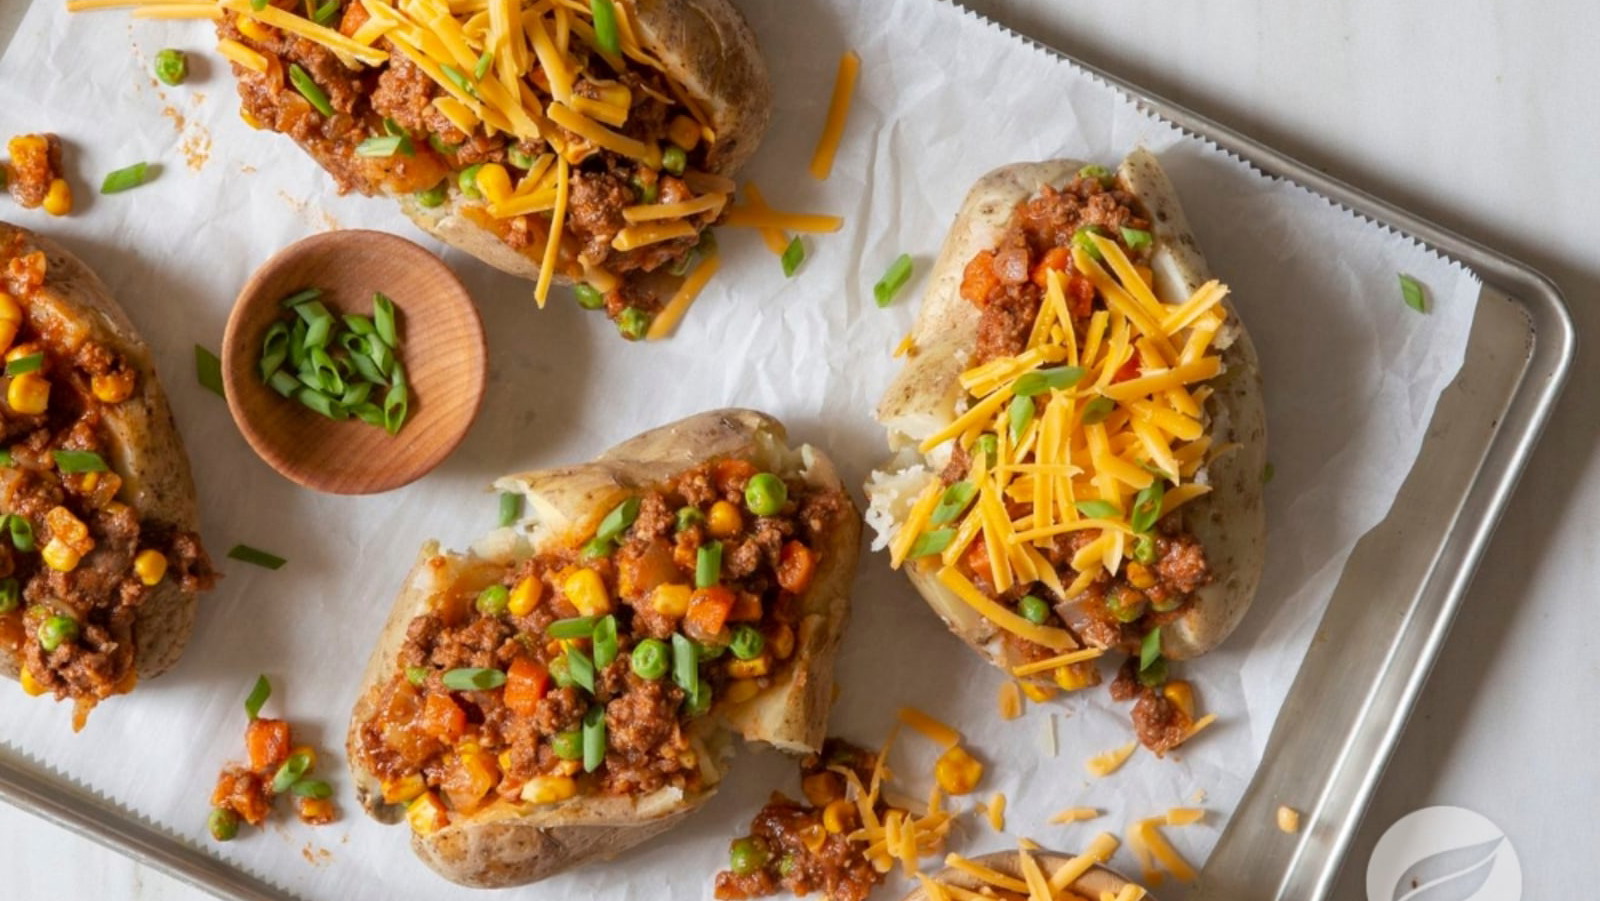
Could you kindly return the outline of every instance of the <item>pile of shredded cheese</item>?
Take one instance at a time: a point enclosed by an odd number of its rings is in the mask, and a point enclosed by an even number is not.
[[[1073,249],[1074,269],[1092,281],[1105,308],[1094,311],[1081,331],[1074,326],[1065,297],[1063,273],[1050,270],[1043,303],[1023,352],[966,370],[959,379],[971,403],[950,425],[924,440],[918,449],[925,454],[952,440],[970,453],[973,500],[959,520],[943,525],[932,521],[946,487],[936,479],[920,494],[890,544],[892,565],[936,566],[938,580],[1000,628],[1063,654],[1019,669],[1017,676],[1040,673],[1090,659],[1099,651],[1082,649],[1067,630],[1032,623],[984,595],[957,566],[978,540],[986,550],[996,590],[1003,593],[1018,583],[1041,582],[1063,599],[1077,596],[1104,573],[1118,574],[1138,535],[1133,524],[1136,497],[1161,479],[1165,485],[1156,520],[1211,490],[1196,479],[1211,447],[1202,406],[1213,390],[1202,384],[1222,372],[1222,360],[1210,348],[1227,317],[1225,286],[1211,280],[1181,304],[1165,305],[1155,296],[1149,271],[1134,265],[1112,239],[1092,236],[1099,260],[1081,247]],[[1069,367],[1082,373],[1065,387],[1049,387],[1033,396],[1044,405],[1014,433],[1010,407],[1022,380]],[[1099,534],[1070,561],[1077,578],[1068,586],[1042,553],[1060,535],[1089,529]],[[918,539],[946,529],[942,550],[916,559],[911,556]],[[996,437],[993,459],[976,448],[977,440],[987,432]],[[1139,375],[1117,380],[1137,354]],[[1078,506],[1088,501],[1104,515],[1086,516]],[[1027,508],[1016,520],[1007,511],[1012,503]]]
[[[1031,901],[1139,901],[1147,896],[1145,888],[1129,883],[1116,893],[1104,892],[1097,898],[1089,899],[1073,890],[1073,884],[1096,866],[1108,862],[1118,847],[1117,839],[1109,833],[1100,833],[1085,851],[1062,864],[1054,873],[1048,873],[1031,852],[1038,849],[1037,844],[1024,839],[1019,842],[1017,869],[1021,879],[956,854],[947,855],[946,864],[950,869],[977,882],[981,889],[974,890],[958,885],[947,879],[919,875],[918,878],[929,901],[993,901],[997,897],[1018,897]]]

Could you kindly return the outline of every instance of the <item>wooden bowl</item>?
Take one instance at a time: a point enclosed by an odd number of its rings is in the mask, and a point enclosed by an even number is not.
[[[1131,881],[1107,867],[1096,864],[1066,887],[1081,897],[1097,901],[1106,893],[1118,894]],[[991,853],[972,858],[973,862],[1019,880],[1024,878],[1020,868],[1017,851]],[[1074,857],[1048,850],[1030,851],[1046,878],[1052,877]],[[933,875],[940,881],[974,891],[983,887],[981,881],[963,871],[947,868]],[[926,889],[920,887],[906,896],[905,901],[933,901]],[[1147,893],[1143,896],[1144,901],[1155,901],[1154,896]]]
[[[287,478],[305,487],[337,494],[371,494],[404,486],[432,470],[459,445],[478,412],[485,391],[487,358],[485,338],[478,312],[465,288],[440,259],[417,244],[394,235],[368,230],[339,230],[316,235],[284,248],[256,271],[238,296],[226,327],[221,358],[227,404],[244,437],[263,460]],[[271,324],[291,315],[279,301],[310,286],[321,289],[329,312],[370,314],[374,292],[386,294],[398,309],[400,358],[412,387],[409,415],[396,436],[356,419],[333,421],[278,393],[263,382],[258,371],[264,337]]]

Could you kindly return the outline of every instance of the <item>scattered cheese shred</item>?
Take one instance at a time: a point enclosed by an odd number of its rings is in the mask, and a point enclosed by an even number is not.
[[[829,233],[839,231],[843,226],[843,219],[836,216],[780,212],[767,208],[760,209],[747,205],[730,207],[723,224],[736,227],[747,227],[761,229],[781,229],[805,233]]]
[[[375,66],[387,61],[389,55],[385,52],[356,42],[335,30],[318,25],[308,19],[269,5],[256,9],[249,0],[217,0],[221,7],[306,39],[365,64]]]
[[[1164,818],[1165,824],[1169,826],[1186,826],[1201,822],[1204,817],[1204,810],[1197,808],[1180,808],[1176,807],[1168,810]]]
[[[538,305],[542,310],[547,300],[548,294],[559,260],[559,254],[569,199],[569,165],[565,157],[557,159],[558,173],[559,171],[556,202],[552,216],[551,227],[541,265],[541,269],[535,292],[535,298]]]
[[[651,323],[646,336],[648,340],[660,340],[671,334],[689,307],[696,299],[720,266],[719,255],[713,251],[707,255],[685,280],[671,299]]]
[[[946,866],[974,877],[996,888],[1027,894],[1029,887],[1022,881],[968,859],[952,852],[944,858]]]
[[[1093,839],[1083,852],[1058,868],[1050,877],[1049,885],[1053,893],[1063,892],[1097,864],[1103,864],[1110,860],[1119,845],[1115,836],[1108,833],[1102,832]]]
[[[970,606],[1000,627],[1017,635],[1053,650],[1065,650],[1077,647],[1077,641],[1066,631],[1059,628],[1036,625],[984,595],[964,576],[953,567],[947,565],[938,572],[937,579]]]
[[[1000,832],[1004,831],[1005,823],[1004,815],[1007,803],[1006,796],[1002,793],[995,793],[991,798],[986,808],[986,817],[989,824],[995,831]]]
[[[1001,684],[998,697],[998,712],[1003,720],[1014,720],[1022,715],[1022,697],[1017,683],[1009,680]]]
[[[195,19],[222,20],[224,13],[219,9],[189,4],[161,4],[159,5],[145,5],[134,9],[130,14],[132,18],[166,20]]]
[[[948,748],[960,743],[962,736],[960,732],[913,706],[902,706],[898,713],[899,721],[943,747]]]
[[[1126,745],[1093,756],[1086,762],[1085,767],[1090,776],[1097,778],[1102,778],[1116,772],[1131,756],[1138,747],[1138,742],[1130,742]]]
[[[718,194],[706,194],[692,200],[667,204],[637,205],[623,209],[623,218],[630,223],[634,223],[685,218],[705,213],[719,211],[726,202],[726,195]]]
[[[1290,834],[1298,833],[1300,829],[1300,813],[1295,809],[1285,805],[1277,808],[1276,819],[1278,828],[1285,833]]]
[[[694,225],[686,221],[678,220],[666,222],[648,222],[636,225],[630,225],[621,229],[612,241],[612,248],[622,252],[627,252],[643,247],[678,239],[695,237],[698,233]]]
[[[1095,819],[1102,815],[1101,811],[1095,808],[1085,807],[1072,807],[1059,812],[1051,817],[1049,823],[1057,825],[1075,823]]]
[[[1012,669],[1013,676],[1024,677],[1049,671],[1073,664],[1098,658],[1104,654],[1104,648],[1087,648],[1018,666]]]
[[[853,51],[847,51],[841,58],[826,120],[810,165],[810,173],[816,180],[825,180],[830,176],[847,121],[860,69],[860,57]]]
[[[1140,822],[1137,827],[1140,837],[1159,863],[1178,880],[1182,882],[1193,882],[1197,877],[1197,873],[1166,839],[1157,827],[1161,823],[1161,819],[1148,819]]]
[[[908,332],[896,346],[892,354],[893,358],[899,358],[911,355],[915,355],[916,347],[914,335]]]
[[[759,231],[768,249],[776,255],[782,256],[788,248],[791,240],[782,228],[762,227]],[[760,190],[754,182],[747,182],[743,189],[746,199],[746,209],[753,214],[763,214],[772,212]]]

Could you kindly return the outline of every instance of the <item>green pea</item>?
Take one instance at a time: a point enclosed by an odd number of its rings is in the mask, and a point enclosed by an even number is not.
[[[183,51],[168,48],[160,50],[155,58],[154,70],[156,77],[163,83],[169,86],[177,86],[185,80],[188,74],[187,59]]]
[[[636,176],[631,181],[631,185],[637,193],[640,204],[655,204],[659,198],[659,182],[646,183],[640,178]]]
[[[1048,619],[1050,611],[1049,605],[1043,600],[1033,595],[1027,595],[1018,602],[1018,613],[1033,624],[1042,624]]]
[[[208,818],[208,830],[213,839],[220,842],[226,842],[232,840],[238,835],[240,819],[236,812],[227,808],[214,808]]]
[[[691,506],[686,506],[677,510],[676,521],[676,531],[684,531],[693,525],[705,522],[705,516],[698,508]]]
[[[428,142],[431,148],[441,155],[454,155],[460,148],[460,144],[450,144],[444,141],[438,134],[430,133],[428,136]]]
[[[417,202],[422,206],[428,208],[435,208],[443,204],[448,196],[448,178],[432,188],[417,192],[414,196]]]
[[[0,580],[0,614],[10,613],[20,607],[20,587],[16,578],[8,577]]]
[[[636,307],[629,306],[622,311],[617,321],[618,328],[622,336],[630,340],[639,340],[645,337],[652,319],[650,314]]]
[[[1146,687],[1155,688],[1164,684],[1168,678],[1168,668],[1166,658],[1157,658],[1151,665],[1139,671],[1138,676],[1139,682]]]
[[[1151,606],[1156,612],[1166,613],[1174,611],[1181,607],[1187,599],[1187,596],[1179,594],[1169,594],[1152,601]]]
[[[69,617],[55,615],[48,618],[38,629],[38,637],[41,647],[47,652],[54,652],[62,643],[70,643],[76,640],[79,634],[79,625],[75,620]]]
[[[416,687],[422,687],[426,682],[430,672],[429,668],[422,666],[411,666],[406,668],[405,672],[407,680],[410,684]]]
[[[555,734],[551,739],[552,748],[557,757],[566,760],[578,760],[583,758],[583,738],[580,729]]]
[[[1136,562],[1146,566],[1154,564],[1158,560],[1157,547],[1154,539],[1148,535],[1141,535],[1136,540],[1132,556]]]
[[[482,195],[477,186],[477,175],[482,168],[482,164],[476,164],[463,169],[458,175],[458,185],[463,194],[470,199],[482,199]]]
[[[771,473],[762,472],[750,477],[745,490],[745,497],[748,509],[757,516],[770,516],[777,515],[788,501],[788,494],[786,484],[779,477]]]
[[[658,639],[646,638],[639,642],[630,653],[630,667],[635,675],[643,679],[654,681],[663,678],[670,667],[670,652],[666,644]]]
[[[475,601],[475,608],[482,615],[493,617],[503,616],[508,610],[509,604],[509,589],[503,585],[492,585],[482,590]]]
[[[1146,611],[1147,601],[1140,593],[1121,588],[1114,589],[1105,596],[1105,602],[1108,612],[1120,623],[1132,623],[1141,618]]]
[[[577,285],[574,290],[577,301],[582,308],[589,310],[601,309],[605,303],[603,293],[593,286],[585,283]]]
[[[740,660],[751,660],[760,656],[764,650],[765,640],[761,632],[752,626],[741,624],[733,630],[732,637],[729,648],[734,656]]]
[[[524,151],[519,147],[512,147],[507,152],[507,160],[513,166],[520,169],[527,170],[531,169],[535,162],[534,156]]]
[[[712,698],[712,688],[704,679],[698,681],[694,691],[687,701],[685,708],[685,714],[689,717],[697,717],[705,714],[710,709]]]
[[[730,847],[730,868],[736,875],[748,876],[764,868],[770,859],[770,850],[764,841],[755,837],[746,837],[735,840]]]
[[[698,661],[711,661],[721,658],[728,649],[726,645],[711,644],[707,643],[705,644],[698,643],[695,645]]]
[[[567,659],[564,655],[551,660],[548,669],[552,682],[559,688],[571,688],[577,684],[570,671]]]
[[[791,875],[796,867],[797,863],[793,854],[784,854],[780,859],[777,866],[777,870],[780,877],[787,877]]]
[[[675,145],[669,145],[664,151],[662,157],[662,169],[674,175],[682,175],[687,166],[687,152]]]

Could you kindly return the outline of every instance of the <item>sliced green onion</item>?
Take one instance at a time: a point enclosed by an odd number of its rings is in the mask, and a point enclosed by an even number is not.
[[[355,153],[359,156],[373,158],[388,158],[396,155],[413,156],[415,152],[409,137],[402,135],[388,135],[379,137],[370,137],[356,146]]]
[[[975,449],[986,457],[984,458],[992,463],[996,458],[998,446],[998,436],[992,433],[984,433],[978,437],[975,443]]]
[[[1062,390],[1072,387],[1085,375],[1084,368],[1073,366],[1066,366],[1049,369],[1038,370],[1024,374],[1015,381],[1013,389],[1015,395],[1021,397],[1033,397],[1049,390]]]
[[[293,309],[304,303],[320,299],[323,293],[320,288],[313,287],[303,289],[280,300],[280,306],[286,309]]]
[[[582,732],[578,730],[573,730],[556,734],[551,737],[551,747],[556,756],[563,760],[582,760],[583,754]]]
[[[1074,506],[1082,516],[1092,519],[1112,519],[1119,515],[1119,509],[1110,502],[1103,500],[1085,500],[1076,502]]]
[[[1102,259],[1101,253],[1092,240],[1091,235],[1103,234],[1104,230],[1098,226],[1081,226],[1073,235],[1072,242],[1074,246],[1083,250],[1089,255],[1091,259],[1098,260]]]
[[[474,98],[478,96],[472,83],[460,70],[449,64],[442,64],[440,68],[448,80],[458,89]]]
[[[20,606],[20,585],[15,577],[6,577],[0,580],[0,615],[12,612]]]
[[[334,361],[322,347],[312,347],[309,352],[308,361],[311,371],[320,382],[322,389],[330,395],[343,395],[345,388],[344,381]]]
[[[317,799],[326,799],[332,796],[332,787],[327,783],[319,780],[301,779],[293,784],[291,791],[295,796]]]
[[[713,541],[700,546],[697,553],[695,576],[695,583],[697,588],[708,588],[717,584],[720,579],[723,547],[720,542]]]
[[[367,424],[377,427],[384,427],[385,423],[384,413],[380,407],[370,401],[350,407],[349,413]]]
[[[106,472],[108,468],[104,460],[99,454],[87,451],[71,450],[57,450],[52,453],[57,468],[61,473],[72,474],[94,472]]]
[[[965,510],[977,493],[975,485],[970,481],[964,480],[953,483],[946,488],[932,514],[931,522],[936,525],[943,525],[953,521]]]
[[[595,537],[604,540],[608,540],[618,537],[630,527],[637,518],[642,503],[639,497],[629,497],[611,510],[602,520],[597,529]]]
[[[474,81],[481,82],[488,73],[493,63],[493,54],[492,50],[486,50],[478,59],[475,65],[473,75]]]
[[[597,45],[602,52],[614,57],[620,55],[620,36],[616,12],[612,0],[591,0],[591,8]]]
[[[446,142],[436,134],[430,133],[428,136],[429,145],[438,153],[446,156],[453,155],[459,150],[461,145],[457,144],[453,145]]]
[[[1116,404],[1111,398],[1103,396],[1096,396],[1085,404],[1082,410],[1080,422],[1084,425],[1091,425],[1100,423],[1105,421],[1115,409]]]
[[[306,772],[310,768],[311,762],[310,755],[303,750],[290,755],[277,771],[271,784],[271,791],[275,794],[280,794],[289,790]]]
[[[145,183],[150,168],[147,163],[139,162],[127,167],[113,171],[106,176],[101,186],[100,193],[106,195],[122,192],[139,186]]]
[[[586,772],[593,772],[604,762],[607,743],[605,709],[603,705],[596,704],[585,713],[582,727],[583,749],[583,764]]]
[[[1150,668],[1161,657],[1161,631],[1159,625],[1145,635],[1141,642],[1140,657],[1140,670],[1142,671]]]
[[[458,691],[491,690],[504,686],[507,675],[499,669],[487,668],[458,668],[446,671],[441,678],[442,684],[447,688]]]
[[[188,72],[187,59],[183,51],[167,48],[159,51],[155,59],[154,72],[159,81],[169,86],[178,86],[186,79]]]
[[[785,277],[793,277],[805,258],[806,254],[805,247],[801,237],[797,235],[793,238],[785,249],[781,257],[781,264]]]
[[[371,359],[369,339],[358,335],[347,333],[341,336],[341,343],[349,353],[348,361],[357,375],[367,382],[376,385],[388,385],[390,381]]]
[[[765,648],[765,638],[759,630],[747,624],[741,624],[733,630],[729,647],[734,657],[740,660],[751,660],[760,656]]]
[[[1412,276],[1401,274],[1399,280],[1403,300],[1407,306],[1420,313],[1427,313],[1426,293],[1423,285]]]
[[[448,197],[448,178],[433,187],[422,191],[416,192],[414,196],[418,204],[426,208],[435,208],[441,206]]]
[[[1138,680],[1140,684],[1148,688],[1158,688],[1167,681],[1169,673],[1168,665],[1165,658],[1158,657],[1148,668],[1141,669],[1138,674]]]
[[[1126,245],[1131,249],[1136,249],[1149,246],[1153,243],[1153,237],[1150,231],[1131,228],[1123,226],[1120,231]]]
[[[9,448],[0,448],[0,467],[9,467],[14,466],[15,461],[12,452]]]
[[[683,711],[685,716],[693,718],[704,715],[710,709],[712,698],[712,687],[707,681],[701,681],[696,684],[695,690],[688,695]]]
[[[31,521],[22,515],[12,514],[6,518],[6,525],[12,543],[16,550],[26,553],[34,551],[36,545]]]
[[[292,399],[296,397],[301,390],[301,386],[297,378],[286,371],[280,369],[272,374],[268,381],[268,386],[284,397]]]
[[[263,673],[257,679],[244,702],[244,708],[248,718],[253,721],[258,718],[260,711],[271,695],[272,691],[271,685],[267,677]]]
[[[574,639],[589,638],[593,632],[598,618],[594,616],[582,616],[553,621],[546,629],[546,634],[552,639]]]
[[[699,684],[699,652],[693,642],[680,633],[674,633],[672,637],[673,681],[689,695],[693,695]]]
[[[619,651],[618,628],[615,616],[608,615],[601,618],[596,624],[592,637],[593,662],[597,669],[603,669],[615,661]]]
[[[918,558],[942,553],[951,543],[955,535],[955,530],[946,528],[927,532],[920,535],[910,550],[908,556],[912,558]]]
[[[405,668],[405,675],[408,683],[415,687],[422,687],[426,684],[427,678],[431,671],[428,667],[422,666],[410,666]]]
[[[315,390],[302,390],[295,398],[303,405],[325,417],[335,421],[345,421],[349,415],[347,410],[334,398],[325,393]]]
[[[898,293],[910,279],[913,273],[913,262],[909,254],[901,254],[891,265],[883,277],[874,285],[874,295],[877,307],[884,308],[890,305]]]
[[[1129,523],[1137,533],[1146,533],[1153,527],[1159,518],[1163,503],[1165,484],[1164,479],[1158,478],[1136,495]]]
[[[1008,410],[1009,432],[1011,441],[1014,446],[1032,422],[1036,411],[1035,404],[1032,398],[1018,396],[1013,398]]]
[[[340,12],[340,0],[329,0],[315,9],[312,17],[314,22],[325,27],[330,26],[338,16]]]
[[[408,416],[409,408],[409,395],[407,387],[403,382],[397,381],[389,390],[385,396],[382,410],[384,419],[384,428],[391,435],[398,434]]]
[[[396,310],[392,300],[382,293],[377,291],[374,295],[373,304],[373,321],[375,330],[380,340],[391,349],[398,349],[398,331]]]
[[[265,8],[268,4],[269,0],[250,0],[251,8],[256,11],[259,11]]]
[[[4,373],[9,377],[37,371],[42,367],[44,359],[43,352],[19,357],[6,362]]]
[[[289,67],[290,80],[297,91],[315,108],[325,117],[331,117],[336,113],[327,96],[306,71],[297,64],[291,63]]]
[[[374,386],[369,382],[352,382],[346,382],[346,387],[338,399],[339,403],[352,413],[355,407],[367,405],[368,399]]]
[[[575,645],[570,645],[566,648],[565,657],[568,672],[574,683],[583,688],[591,694],[595,694],[596,678],[595,664],[589,655]]]
[[[618,548],[614,540],[595,537],[584,543],[580,549],[583,559],[590,559],[608,557]]]
[[[500,527],[507,527],[516,523],[521,516],[523,503],[523,498],[521,494],[514,492],[502,492],[499,496],[499,516],[498,523]]]
[[[1081,178],[1092,178],[1100,180],[1104,180],[1111,177],[1111,173],[1106,167],[1096,164],[1091,164],[1083,167],[1077,172],[1077,176]]]
[[[279,370],[288,356],[287,347],[290,337],[288,324],[278,320],[271,325],[263,339],[262,354],[259,367],[263,381],[270,381],[273,374]],[[201,382],[205,385],[205,370],[200,361],[201,347],[196,345],[197,370],[201,372]],[[216,365],[220,381],[220,360]]]
[[[258,566],[271,570],[278,570],[286,564],[285,559],[264,551],[243,544],[239,544],[230,549],[226,556],[232,559]]]

